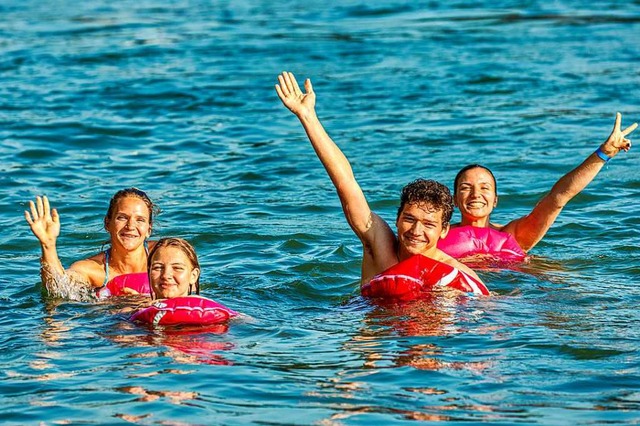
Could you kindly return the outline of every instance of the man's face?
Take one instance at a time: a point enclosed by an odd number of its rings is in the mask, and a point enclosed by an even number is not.
[[[400,255],[407,254],[411,255],[416,254],[424,254],[429,252],[435,248],[438,240],[445,237],[450,227],[443,228],[442,223],[442,219],[443,211],[440,209],[436,210],[429,204],[411,204],[407,203],[404,206],[396,222],[399,243]]]

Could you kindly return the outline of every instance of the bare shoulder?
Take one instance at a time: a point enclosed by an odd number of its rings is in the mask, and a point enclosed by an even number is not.
[[[367,231],[378,231],[391,230],[389,224],[381,217],[377,214],[371,211],[367,225]]]
[[[105,277],[104,253],[100,253],[89,258],[74,262],[68,269],[81,276],[91,283],[95,287],[101,287]]]
[[[490,223],[490,228],[498,231],[505,232],[509,232],[504,229],[506,228],[513,223],[517,221],[517,219],[510,222],[506,225],[498,224],[494,223]]]
[[[371,225],[365,236],[361,240],[363,247],[362,274],[362,282],[367,282],[374,276],[397,263],[398,259],[396,250],[397,242],[395,234],[386,221],[374,213],[371,213]]]
[[[390,252],[395,253],[395,249],[396,239],[395,234],[386,221],[376,214],[372,212],[371,213],[367,227],[367,230],[360,238],[366,252],[375,258]]]
[[[525,252],[529,251],[544,235],[552,222],[541,220],[541,218],[531,213],[528,215],[515,219],[498,229],[503,232],[511,235]]]

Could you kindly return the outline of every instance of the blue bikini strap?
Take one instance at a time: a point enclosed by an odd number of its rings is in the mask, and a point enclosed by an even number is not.
[[[99,288],[105,287],[109,280],[109,256],[111,248],[108,249],[104,251],[105,255],[105,279],[102,286]],[[148,243],[146,239],[145,238],[144,245],[145,251],[148,256],[149,253]]]
[[[109,258],[110,248],[104,251],[105,255],[104,261],[105,263],[105,279],[102,286],[99,288],[105,287],[109,280]]]

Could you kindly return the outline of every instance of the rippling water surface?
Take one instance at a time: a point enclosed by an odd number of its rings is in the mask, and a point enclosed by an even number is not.
[[[0,416],[6,424],[112,423],[169,424],[398,424],[419,421],[512,424],[630,424],[640,419],[640,313],[640,183],[638,147],[613,159],[587,189],[570,203],[545,239],[534,249],[532,262],[516,270],[479,271],[497,297],[425,300],[402,306],[374,306],[358,296],[361,247],[345,221],[332,186],[294,116],[281,106],[273,88],[278,73],[286,69],[313,80],[320,118],[349,158],[374,211],[393,222],[401,186],[419,176],[451,183],[459,167],[480,161],[495,170],[501,197],[494,219],[503,223],[527,213],[560,176],[581,162],[610,132],[616,111],[623,113],[623,126],[639,120],[640,2],[523,0],[430,2],[158,1],[25,2],[5,1],[0,6],[0,272],[0,358]],[[22,216],[28,199],[47,193],[62,218],[59,252],[64,265],[97,252],[107,236],[100,226],[111,194],[128,185],[144,188],[161,207],[154,236],[182,236],[195,243],[203,268],[203,293],[250,317],[204,333],[150,331],[124,321],[115,303],[89,304],[43,299],[39,281],[39,247]]]

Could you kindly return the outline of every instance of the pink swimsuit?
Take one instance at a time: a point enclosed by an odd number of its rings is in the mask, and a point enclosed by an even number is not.
[[[110,280],[108,268],[110,251],[109,249],[105,251],[105,279],[102,287],[96,289],[97,298],[104,298],[110,296],[121,296],[129,294],[124,291],[125,287],[135,291],[140,294],[147,295],[151,293],[147,272],[125,274],[119,275]]]
[[[519,245],[512,235],[504,232],[489,228],[469,226],[460,226],[451,228],[446,238],[442,239],[438,241],[438,248],[453,257],[458,259],[475,255],[490,255],[502,260],[511,261],[521,261],[526,258],[526,254]]]

